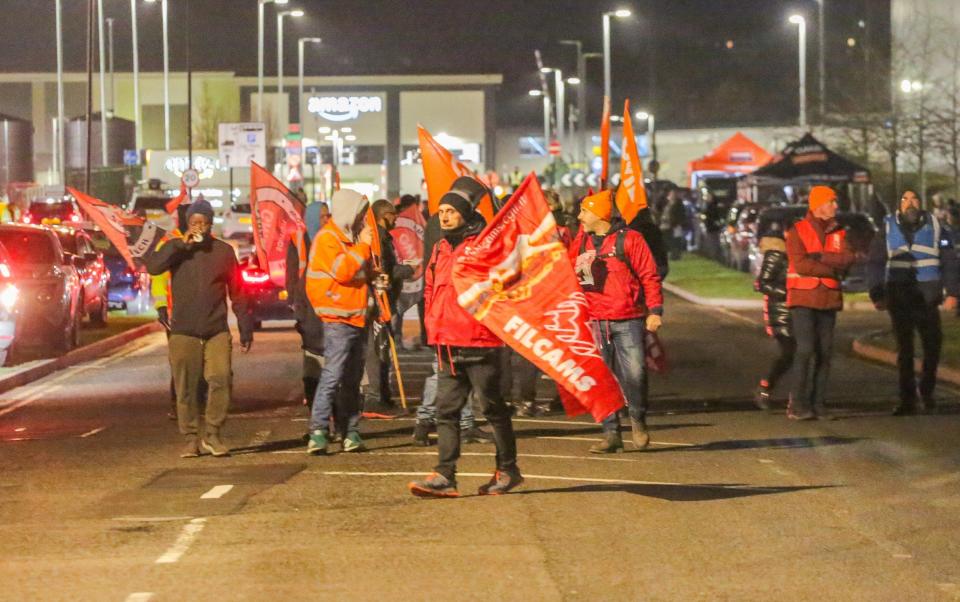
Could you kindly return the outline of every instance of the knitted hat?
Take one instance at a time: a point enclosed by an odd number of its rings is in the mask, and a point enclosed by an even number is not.
[[[809,193],[809,198],[808,202],[810,211],[814,211],[818,208],[837,199],[837,195],[834,190],[827,186],[814,186]]]
[[[203,199],[198,199],[189,205],[187,210],[186,219],[189,220],[192,215],[197,214],[203,215],[212,223],[214,219],[214,212],[213,208],[209,202]]]
[[[585,197],[581,204],[581,208],[589,211],[604,221],[610,221],[612,217],[612,194],[610,190],[605,190],[598,193]]]
[[[469,221],[474,212],[474,206],[469,194],[461,190],[453,189],[443,195],[440,201],[440,206],[444,205],[448,205],[454,208],[462,217],[464,221]]]

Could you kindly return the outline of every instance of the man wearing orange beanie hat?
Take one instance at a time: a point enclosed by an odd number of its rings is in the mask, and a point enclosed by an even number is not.
[[[656,331],[660,327],[663,301],[660,278],[654,258],[642,235],[626,226],[620,218],[614,220],[611,191],[602,191],[583,200],[578,218],[583,227],[569,249],[570,257],[586,296],[589,317],[599,334],[598,344],[605,362],[611,366],[627,401],[634,445],[639,449],[647,448],[649,440],[645,418],[647,408],[646,389],[643,385],[644,369],[644,330]],[[610,453],[623,451],[619,415],[615,412],[603,421],[604,440],[590,448],[591,453]]]
[[[809,213],[786,233],[786,246],[788,261],[787,288],[787,302],[797,340],[796,365],[796,381],[787,411],[787,417],[794,420],[829,419],[824,405],[829,374],[836,316],[843,305],[841,281],[855,258],[846,241],[845,232],[835,219],[837,208],[837,194],[828,186],[814,186],[809,193]]]

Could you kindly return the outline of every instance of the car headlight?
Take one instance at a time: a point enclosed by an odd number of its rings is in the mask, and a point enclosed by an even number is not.
[[[0,293],[0,305],[9,312],[13,310],[19,296],[19,291],[16,286],[9,284]]]

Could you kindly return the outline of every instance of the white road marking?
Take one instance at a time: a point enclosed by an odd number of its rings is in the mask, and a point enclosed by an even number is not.
[[[176,563],[187,551],[199,533],[203,530],[207,518],[195,518],[185,525],[173,546],[169,549],[154,562],[157,564],[163,564]]]
[[[766,490],[777,491],[780,487],[747,486],[741,485],[701,484],[692,484],[673,482],[665,482],[583,477],[573,477],[548,475],[523,474],[524,479],[532,479],[592,483],[641,485],[662,486],[691,486],[714,489],[731,490]],[[388,472],[361,472],[339,471],[324,471],[319,473],[328,476],[359,476],[372,477],[395,476],[425,476],[425,471],[413,472],[402,471]],[[458,472],[457,477],[472,477],[489,478],[491,473],[472,473]]]
[[[80,435],[80,438],[85,438],[90,437],[105,430],[108,427],[102,426],[89,431]]]
[[[629,458],[623,458],[592,456],[579,456],[565,455],[543,454],[528,454],[520,453],[517,457],[526,458],[553,459],[574,460],[602,461],[623,462],[631,462],[636,463],[642,461]],[[368,455],[410,456],[436,456],[436,452],[425,451],[421,452],[386,452],[372,451]],[[462,452],[460,456],[495,457],[496,454],[491,452]]]
[[[14,432],[23,432],[27,430],[26,427],[18,427],[14,429]]]
[[[188,516],[164,516],[150,517],[128,516],[122,517],[115,517],[110,520],[129,522],[168,522],[190,520],[194,517]]]
[[[132,593],[125,599],[125,602],[146,602],[152,599],[155,594],[151,592],[138,592]]]
[[[602,441],[602,438],[579,437],[569,436],[537,436],[536,439],[556,440],[577,441],[588,441],[593,442]],[[696,447],[698,444],[676,442],[656,441],[650,441],[650,445],[656,445],[674,447]]]
[[[255,433],[254,437],[253,437],[248,445],[248,447],[254,448],[262,446],[267,440],[271,434],[271,430],[263,430]]]
[[[566,426],[575,425],[593,425],[594,423],[581,420],[551,420],[545,419],[523,418],[513,418],[513,423],[536,423],[541,424],[562,425]]]
[[[62,385],[56,384],[57,385],[48,386],[38,389],[28,396],[12,403],[0,409],[0,416],[5,415],[33,402],[48,393],[55,392],[61,389]],[[75,371],[71,376],[76,375]]]
[[[201,496],[200,495],[201,499],[218,499],[222,497],[234,488],[234,485],[230,484],[225,485],[219,485],[215,486]]]

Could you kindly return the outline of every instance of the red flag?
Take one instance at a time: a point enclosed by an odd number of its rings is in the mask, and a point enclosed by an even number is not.
[[[373,269],[378,275],[383,274],[382,257],[382,244],[380,239],[379,230],[374,213],[371,206],[367,210],[365,218],[366,224],[371,230],[372,234],[371,247],[371,262]],[[375,296],[379,310],[377,317],[378,321],[382,323],[389,323],[392,317],[386,290],[377,286],[375,281],[374,288]]]
[[[116,206],[109,204],[68,187],[68,191],[77,201],[80,207],[103,232],[125,260],[132,270],[137,270],[135,260],[142,260],[156,249],[156,245],[165,232],[152,223],[143,218],[129,213]],[[128,240],[134,240],[133,245]]]
[[[182,181],[179,194],[166,203],[165,208],[166,212],[172,215],[176,212],[178,207],[189,197],[189,193],[185,184]],[[178,227],[185,227],[185,224],[178,224]]]
[[[285,270],[287,247],[297,229],[306,231],[303,215],[305,210],[303,203],[269,172],[255,162],[251,162],[251,213],[254,237],[260,268],[268,273],[273,283],[281,287],[285,286]]]
[[[616,205],[625,221],[629,224],[641,210],[647,207],[647,198],[643,178],[642,165],[640,161],[633,128],[629,110],[629,100],[625,101],[622,151],[620,173],[620,182],[615,199]]]
[[[423,285],[422,276],[423,272],[424,238],[426,222],[418,203],[406,208],[398,214],[394,228],[390,231],[398,261],[416,263],[414,275],[409,279],[404,281],[402,294],[416,294],[421,292]]]
[[[624,406],[624,397],[616,379],[603,361],[587,322],[586,299],[577,280],[566,249],[559,240],[556,224],[534,174],[530,174],[505,206],[474,242],[459,251],[455,260],[453,279],[459,304],[504,341],[554,379],[567,393],[565,404],[568,416],[588,412],[599,422]]]
[[[609,177],[610,132],[610,98],[605,95],[603,103],[603,110],[601,120],[601,141],[600,150],[602,162],[601,178],[600,189],[606,188]]]
[[[440,200],[445,193],[449,191],[453,183],[458,177],[465,176],[471,177],[480,181],[467,166],[455,159],[451,153],[434,139],[426,129],[418,125],[418,136],[424,175],[426,181],[429,201],[428,208],[432,216],[438,209]],[[493,219],[494,212],[491,196],[487,193],[478,205],[477,210],[488,223]]]

